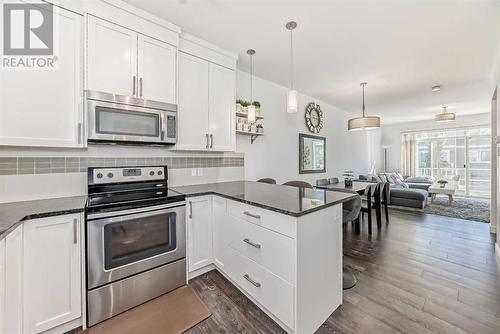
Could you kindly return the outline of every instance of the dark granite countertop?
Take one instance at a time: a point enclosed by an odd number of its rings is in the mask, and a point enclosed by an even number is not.
[[[332,191],[320,189],[310,189],[248,181],[235,181],[233,182],[225,182],[174,187],[170,189],[188,196],[196,196],[213,194],[259,207],[295,217],[299,217],[312,212],[317,211],[330,206],[342,203],[351,199],[358,195],[350,193]]]
[[[84,211],[86,204],[87,196],[76,196],[74,197],[68,197],[48,199],[14,202],[4,203],[0,203],[0,241],[4,238],[20,224],[26,220],[51,216],[75,213]]]

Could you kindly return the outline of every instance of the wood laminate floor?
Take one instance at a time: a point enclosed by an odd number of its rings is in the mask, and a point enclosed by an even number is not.
[[[494,250],[494,238],[489,232],[489,224],[468,221],[433,215],[404,213],[392,211],[390,215],[390,223],[377,232],[375,227],[372,237],[367,236],[366,223],[362,227],[362,235],[355,235],[349,225],[344,232],[344,263],[354,271],[359,281],[354,288],[344,291],[344,303],[330,316],[316,333],[418,333],[449,333],[500,334],[500,273]],[[284,333],[277,325],[215,270],[194,279],[190,283],[214,314],[190,330],[188,334],[209,333]]]

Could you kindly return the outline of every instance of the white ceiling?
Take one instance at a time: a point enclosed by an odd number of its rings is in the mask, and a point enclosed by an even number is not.
[[[285,27],[286,21],[295,20],[299,24],[294,35],[295,55],[295,86],[299,91],[351,112],[360,114],[361,94],[360,82],[367,81],[367,114],[381,115],[383,124],[431,118],[444,105],[450,106],[449,110],[461,115],[488,112],[490,96],[490,77],[500,39],[500,1],[450,1],[446,0],[428,1],[376,1],[276,0],[272,1],[248,0],[178,0],[174,1],[156,0],[127,0],[125,1],[180,26],[183,30],[240,55],[239,68],[248,72],[248,57],[245,52],[249,48],[255,48],[254,75],[284,85],[289,85],[289,34]],[[441,92],[432,93],[430,87],[439,84],[443,86]]]

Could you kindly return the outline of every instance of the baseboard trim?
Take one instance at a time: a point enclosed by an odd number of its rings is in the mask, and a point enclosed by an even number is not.
[[[204,274],[212,270],[216,269],[215,265],[212,263],[206,266],[193,271],[188,273],[188,280],[190,280],[196,277]]]

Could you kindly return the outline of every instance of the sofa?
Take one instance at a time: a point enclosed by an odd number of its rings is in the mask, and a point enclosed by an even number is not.
[[[358,181],[367,182],[389,182],[390,184],[388,197],[390,205],[402,206],[422,209],[427,205],[428,191],[429,187],[435,182],[433,180],[425,177],[405,177],[398,173],[381,173],[377,174],[359,175]]]

